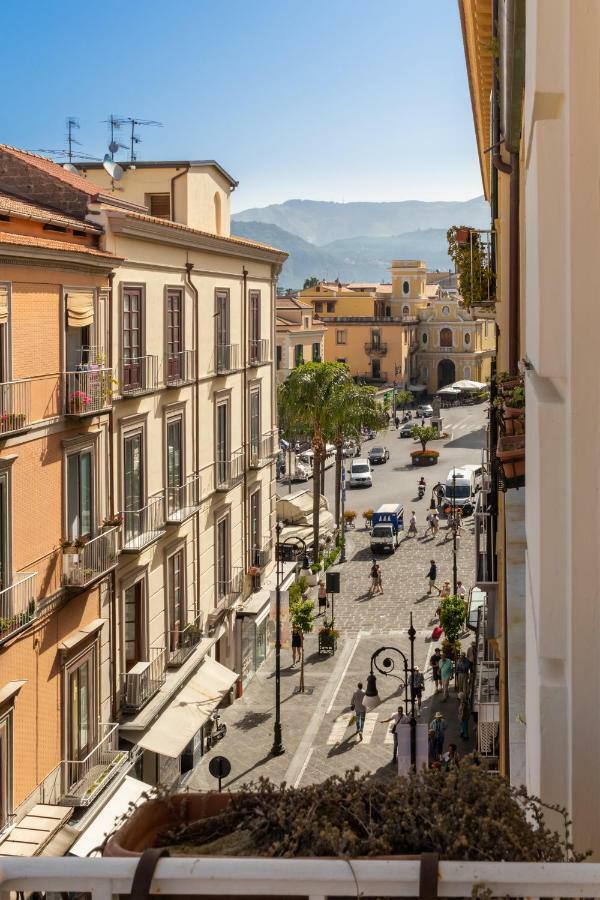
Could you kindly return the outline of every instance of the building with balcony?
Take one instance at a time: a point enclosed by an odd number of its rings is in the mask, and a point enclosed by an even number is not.
[[[310,305],[300,300],[289,297],[278,297],[276,303],[276,366],[278,383],[285,381],[293,369],[302,362],[317,361],[325,361],[325,341],[326,327]]]

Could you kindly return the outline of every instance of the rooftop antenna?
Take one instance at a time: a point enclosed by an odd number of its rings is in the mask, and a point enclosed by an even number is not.
[[[130,124],[130,160],[132,163],[136,161],[135,146],[143,140],[136,133],[136,128],[139,126],[163,127],[163,123],[153,120],[143,120],[132,117],[128,117],[126,121]]]
[[[128,120],[122,117],[111,114],[108,120],[103,121],[110,126],[110,142],[108,148],[110,152],[111,161],[114,161],[114,154],[120,149],[128,149],[128,146],[120,142],[115,138],[119,137],[115,135]]]
[[[73,151],[73,145],[81,146],[80,142],[74,139],[73,135],[73,131],[80,128],[80,124],[78,119],[74,117],[68,117],[66,121],[67,129],[67,134],[68,150],[67,152],[69,164],[72,164],[74,152]]]

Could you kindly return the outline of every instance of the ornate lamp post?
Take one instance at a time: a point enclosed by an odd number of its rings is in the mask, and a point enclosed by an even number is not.
[[[282,741],[281,714],[281,661],[280,657],[281,649],[281,583],[283,579],[283,559],[284,547],[293,543],[302,547],[304,555],[303,568],[308,569],[309,565],[306,542],[301,538],[292,536],[281,542],[280,537],[282,529],[281,522],[276,522],[276,619],[275,640],[275,715],[273,744],[271,753],[275,756],[285,753]]]
[[[452,476],[453,484],[453,554],[453,593],[456,597],[457,589],[457,539],[458,523],[456,501],[456,470],[454,467]]]
[[[411,766],[416,768],[417,757],[416,748],[416,727],[414,685],[414,646],[416,635],[411,613],[408,635],[410,642],[410,663],[403,651],[394,646],[382,646],[373,652],[370,662],[370,673],[367,678],[364,704],[368,711],[375,708],[380,702],[374,670],[386,676],[393,674],[396,664],[393,658],[386,654],[395,653],[401,658],[404,675],[405,707],[410,704],[410,752]],[[409,691],[409,677],[410,679],[410,694]]]

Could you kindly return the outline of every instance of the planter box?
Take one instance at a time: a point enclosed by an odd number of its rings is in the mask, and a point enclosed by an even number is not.
[[[525,458],[523,454],[523,458],[512,461],[501,462],[501,486],[504,491],[510,489],[523,487],[525,484]]]
[[[497,458],[503,462],[514,461],[525,458],[525,435],[514,435],[508,435],[500,436],[497,447],[496,454]]]
[[[337,648],[337,638],[324,635],[320,633],[318,637],[318,651],[320,655],[329,654],[333,655]]]
[[[440,452],[427,450],[425,451],[411,451],[412,466],[428,466],[437,464]]]
[[[510,407],[506,405],[504,407],[503,414],[505,419],[517,418],[524,416],[525,411],[524,407]]]

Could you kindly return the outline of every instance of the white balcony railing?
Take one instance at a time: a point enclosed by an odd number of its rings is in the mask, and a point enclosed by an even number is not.
[[[217,344],[216,351],[216,369],[217,373],[224,373],[233,371],[239,368],[239,345],[235,344]]]
[[[357,897],[420,897],[420,859],[318,859],[314,858],[278,859],[173,857],[158,860],[151,886],[151,895],[186,895],[200,897],[209,895],[295,897],[322,900],[338,896]],[[442,861],[439,865],[435,888],[439,897],[471,897],[488,890],[492,896],[510,898],[576,897],[583,898],[600,896],[600,863],[533,863]],[[92,900],[107,900],[111,897],[129,894],[139,858],[54,858],[43,856],[32,858],[2,858],[0,869],[0,889],[7,897],[11,891],[23,895],[33,892],[80,895],[83,886]]]
[[[167,487],[167,521],[171,523],[178,523],[183,521],[195,512],[199,508],[201,493],[201,477],[198,473],[188,477],[182,485],[174,487]]]
[[[120,527],[116,526],[106,530],[87,541],[85,545],[74,552],[63,552],[63,584],[67,587],[84,588],[98,578],[103,576],[117,565],[119,549]]]
[[[190,656],[201,641],[203,632],[202,627],[203,616],[201,614],[193,620],[182,626],[178,622],[174,623],[174,627],[169,632],[169,645],[167,655],[167,665],[172,668],[176,668],[182,665],[185,661]]]
[[[123,510],[123,552],[138,552],[161,537],[165,532],[165,511],[164,494],[161,492],[150,499],[146,506],[136,510]]]
[[[118,749],[119,726],[115,723],[99,723],[98,741],[92,751],[82,760],[66,760],[61,763],[62,773],[63,794],[61,801],[64,805],[75,806],[89,806],[96,797],[129,761],[130,756],[129,751]]]
[[[228,490],[235,486],[242,479],[244,470],[244,453],[242,449],[232,452],[229,457],[218,457],[215,463],[215,484],[216,490]]]
[[[35,593],[35,584],[37,573],[21,573],[14,576],[13,584],[0,591],[0,642],[25,625],[35,617],[36,610]]]
[[[68,372],[64,373],[64,403],[65,415],[79,417],[89,416],[110,408],[112,404],[114,385],[113,369],[91,366],[85,370]]]
[[[248,345],[248,364],[251,366],[255,366],[268,361],[269,355],[269,343],[268,339],[250,339]]]
[[[153,355],[144,356],[126,358],[122,364],[121,392],[126,396],[148,393],[158,389],[158,357]]]
[[[260,468],[270,462],[273,457],[273,435],[269,433],[259,438],[251,438],[249,446],[249,467],[253,469]]]
[[[121,706],[124,712],[135,712],[141,709],[158,691],[165,681],[166,665],[166,652],[164,647],[150,647],[148,659],[136,663],[128,672],[122,674]]]
[[[175,387],[193,382],[195,378],[195,351],[191,350],[186,350],[173,354],[167,354],[165,357],[165,382],[168,387]]]
[[[31,420],[30,395],[31,384],[29,380],[7,382],[0,383],[0,436],[21,431],[29,427]]]

